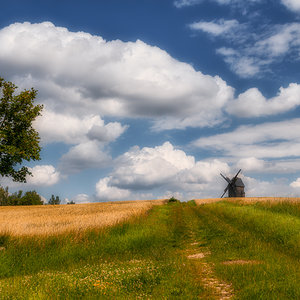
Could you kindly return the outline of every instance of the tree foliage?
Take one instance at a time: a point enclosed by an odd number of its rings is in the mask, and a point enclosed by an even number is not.
[[[4,79],[0,77],[0,175],[10,177],[15,181],[26,182],[26,175],[31,174],[27,167],[24,166],[17,170],[16,167],[21,164],[25,160],[27,161],[40,159],[40,151],[41,149],[39,143],[40,140],[38,132],[33,128],[32,123],[41,113],[42,105],[34,105],[33,101],[36,97],[37,91],[33,89],[23,91],[16,95],[15,94],[17,87],[13,83],[5,81]]]
[[[35,191],[30,191],[26,192],[23,196],[23,191],[21,190],[10,195],[7,186],[5,189],[1,187],[0,188],[0,206],[4,206],[25,205],[43,205],[43,201],[41,199],[40,195]]]
[[[53,194],[48,202],[48,204],[52,205],[56,205],[60,204],[61,201],[60,200],[59,196],[56,196],[56,198]]]

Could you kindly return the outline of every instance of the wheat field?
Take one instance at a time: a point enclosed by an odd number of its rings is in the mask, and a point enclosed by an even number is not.
[[[231,198],[219,198],[199,199],[194,199],[194,200],[197,205],[206,204],[222,201],[226,201],[233,202],[238,201],[242,203],[249,204],[257,202],[275,202],[273,203],[285,202],[287,201],[291,203],[298,203],[300,202],[300,198],[298,197],[245,197],[239,198],[241,197],[233,198],[235,197]]]
[[[148,200],[130,201],[116,202],[94,203],[70,205],[52,205],[30,206],[4,206],[0,207],[0,234],[8,234],[12,236],[54,235],[70,231],[80,231],[114,225],[131,217],[143,214],[155,205],[163,205],[168,200],[162,199],[160,200]]]

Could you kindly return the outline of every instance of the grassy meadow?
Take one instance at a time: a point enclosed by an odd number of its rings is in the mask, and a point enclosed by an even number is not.
[[[252,299],[300,299],[300,201],[296,199],[247,199],[221,199],[196,200],[185,203],[160,201],[127,202],[61,206],[53,207],[53,214],[38,207],[24,207],[23,211],[17,207],[11,207],[7,210],[0,210],[1,225],[0,244],[0,299]],[[5,226],[11,221],[7,216],[18,215],[16,228]],[[57,223],[67,226],[62,230],[57,230]],[[80,212],[90,216],[80,220]],[[119,214],[120,218],[112,217],[109,223],[109,215]],[[128,214],[120,214],[121,206]],[[53,222],[51,226],[46,226],[47,222]],[[21,226],[22,221],[28,225]]]

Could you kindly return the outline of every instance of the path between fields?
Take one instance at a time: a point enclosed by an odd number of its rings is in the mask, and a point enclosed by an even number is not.
[[[231,284],[218,279],[214,272],[214,267],[212,263],[208,263],[205,258],[211,255],[210,251],[207,247],[201,246],[201,241],[197,240],[197,235],[195,231],[196,226],[194,218],[185,218],[187,222],[188,229],[188,233],[191,241],[190,244],[185,251],[186,257],[192,261],[195,265],[197,269],[197,273],[199,274],[199,279],[202,283],[204,287],[211,291],[213,297],[217,299],[223,300],[230,299],[234,296],[234,292]]]

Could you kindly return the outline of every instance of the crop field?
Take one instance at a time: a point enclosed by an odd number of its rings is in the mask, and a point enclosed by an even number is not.
[[[146,202],[148,206],[127,215],[104,225],[92,226],[92,222],[81,223],[80,230],[74,230],[76,225],[58,233],[55,229],[44,234],[38,232],[27,234],[3,232],[0,236],[0,299],[7,299],[300,299],[300,199],[266,198],[243,199],[210,199],[185,202],[166,203],[166,201]],[[111,204],[110,214],[118,213],[117,207],[129,205],[137,205],[135,201],[120,203]],[[83,210],[95,205],[75,205],[69,208],[69,204],[65,211],[69,213],[77,206]],[[33,210],[39,208],[28,207],[28,214]],[[100,207],[107,204],[99,204],[99,214],[103,213]],[[1,220],[6,214],[1,210]],[[79,209],[73,216],[80,216]]]
[[[97,203],[70,205],[55,205],[17,206],[13,207],[9,206],[4,206],[0,207],[0,233],[7,233],[14,236],[33,235],[50,235],[62,233],[68,231],[79,231],[106,226],[111,226],[130,217],[142,214],[155,205],[162,205],[166,200],[145,200],[143,201],[133,201],[115,202]]]

